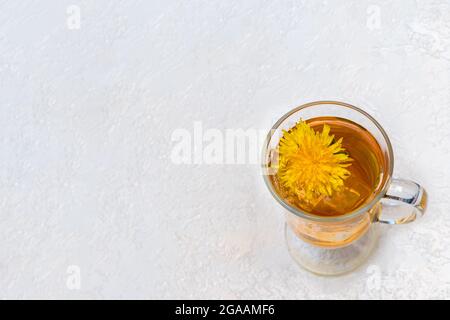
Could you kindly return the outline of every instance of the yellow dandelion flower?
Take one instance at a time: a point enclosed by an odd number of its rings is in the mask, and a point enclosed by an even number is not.
[[[279,161],[277,174],[282,185],[290,192],[294,193],[299,199],[309,203],[317,202],[322,196],[332,196],[333,192],[337,191],[344,186],[344,180],[348,178],[351,173],[345,168],[352,165],[348,162],[352,161],[342,146],[342,137],[335,142],[334,135],[330,135],[330,127],[324,124],[322,132],[317,132],[301,119],[294,127],[287,131],[283,130],[283,136],[280,141],[278,146],[279,154]]]

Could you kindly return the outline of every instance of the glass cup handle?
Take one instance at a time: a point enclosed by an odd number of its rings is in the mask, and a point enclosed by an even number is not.
[[[427,194],[424,188],[418,184],[412,181],[400,179],[393,179],[385,196],[381,201],[382,208],[381,209],[381,213],[377,218],[377,222],[388,224],[403,224],[411,222],[415,220],[423,215],[426,207],[427,198]]]

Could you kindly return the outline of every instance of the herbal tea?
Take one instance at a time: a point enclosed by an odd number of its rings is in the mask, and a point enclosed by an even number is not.
[[[272,176],[274,186],[282,197],[293,206],[312,214],[323,216],[333,216],[342,215],[353,211],[372,199],[381,183],[387,164],[381,148],[375,138],[363,127],[349,120],[335,117],[319,117],[304,121],[300,121],[292,128],[284,133],[278,147],[278,156],[277,173]]]

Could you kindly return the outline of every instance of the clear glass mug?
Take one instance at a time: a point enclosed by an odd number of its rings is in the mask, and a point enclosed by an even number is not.
[[[377,121],[366,112],[356,107],[346,103],[333,101],[318,101],[305,104],[290,111],[277,121],[269,133],[264,144],[263,157],[263,174],[266,185],[273,196],[286,210],[286,225],[285,229],[287,246],[291,255],[301,266],[314,273],[326,275],[335,275],[345,273],[352,270],[364,262],[375,246],[378,236],[377,223],[394,224],[403,224],[413,221],[424,213],[427,198],[425,190],[418,184],[412,181],[392,178],[394,163],[392,146],[386,133]],[[352,121],[362,126],[371,133],[378,143],[382,150],[385,163],[385,172],[382,172],[381,181],[369,201],[354,211],[342,215],[329,217],[313,215],[291,205],[277,193],[273,178],[274,174],[271,164],[277,161],[277,146],[283,134],[282,130],[287,130],[291,128],[301,119],[305,120],[323,116],[328,116],[344,118]]]

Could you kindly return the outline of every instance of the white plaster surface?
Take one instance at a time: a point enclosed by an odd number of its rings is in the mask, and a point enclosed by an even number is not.
[[[0,10],[0,298],[227,298],[231,299],[398,298],[450,298],[450,2],[446,0],[359,1],[354,0],[302,1],[110,1],[34,1],[2,0]],[[396,176],[412,178],[425,186],[429,193],[429,208],[422,220],[403,226],[385,226],[378,248],[365,265],[348,275],[332,278],[318,277],[300,269],[288,255],[283,238],[284,219],[281,207],[269,196],[256,165],[178,165],[171,163],[172,132],[180,127],[192,131],[194,121],[201,121],[204,128],[254,128],[267,130],[275,119],[299,104],[320,99],[337,99],[363,107],[385,127],[395,147]],[[81,8],[81,28],[71,30],[67,24],[69,4]],[[73,282],[74,271],[80,271],[80,282]]]

